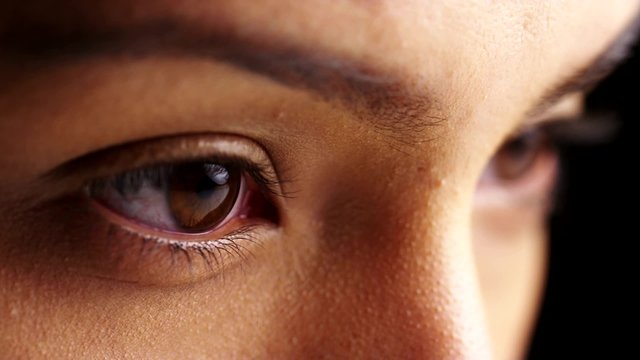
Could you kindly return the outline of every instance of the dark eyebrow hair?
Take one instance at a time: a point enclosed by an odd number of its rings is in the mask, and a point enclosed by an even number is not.
[[[360,118],[374,125],[377,130],[405,144],[412,144],[425,128],[444,122],[443,111],[435,106],[426,86],[419,86],[417,79],[409,79],[386,69],[377,68],[365,61],[339,56],[334,56],[313,47],[305,47],[269,38],[255,39],[241,38],[231,32],[218,29],[199,28],[175,21],[167,20],[127,28],[98,31],[90,28],[53,31],[37,27],[0,32],[0,55],[5,56],[23,56],[27,59],[39,61],[43,64],[77,60],[86,57],[105,55],[143,57],[160,53],[169,55],[206,57],[233,64],[251,72],[264,75],[278,82],[289,86],[313,90],[312,93],[326,100],[339,102],[354,112]],[[527,113],[527,117],[539,115],[568,94],[587,90],[594,86],[624,59],[635,39],[640,22],[640,17],[636,16],[634,20],[595,60],[546,91]]]
[[[283,40],[239,38],[223,31],[190,27],[186,24],[166,21],[101,33],[89,30],[71,31],[62,34],[35,29],[18,33],[0,33],[0,54],[17,57],[25,62],[38,62],[45,66],[105,55],[132,57],[143,57],[160,54],[209,58],[229,63],[253,73],[261,74],[288,86],[312,90],[311,94],[326,100],[340,103],[377,129],[399,141],[407,143],[425,128],[441,122],[443,118],[437,115],[430,97],[423,88],[418,89],[415,79],[408,81],[392,71],[378,68],[364,61],[332,55],[323,50],[291,44]]]
[[[564,97],[572,93],[587,92],[591,90],[603,79],[607,76],[621,63],[628,58],[637,39],[640,28],[640,11],[630,23],[593,61],[574,72],[546,90],[536,103],[535,103],[526,114],[527,119],[540,115],[558,102]]]

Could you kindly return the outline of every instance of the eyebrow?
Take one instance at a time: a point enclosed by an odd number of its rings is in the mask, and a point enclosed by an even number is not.
[[[376,129],[400,141],[408,142],[425,128],[445,120],[436,114],[430,96],[423,89],[417,90],[398,74],[378,68],[366,62],[342,56],[334,56],[323,50],[302,47],[282,39],[276,41],[270,38],[241,38],[219,30],[192,28],[187,24],[167,21],[100,33],[91,30],[71,31],[62,34],[35,29],[18,33],[0,33],[0,53],[18,58],[25,63],[34,61],[44,66],[103,56],[147,57],[159,55],[200,57],[231,64],[247,71],[265,76],[287,86],[304,89],[326,101],[336,101],[345,106],[360,118],[374,125]]]
[[[48,32],[43,29],[21,29],[17,32],[7,31],[0,33],[0,53],[34,59],[44,64],[78,60],[87,57],[106,55],[120,55],[134,57],[142,57],[161,54],[210,58],[235,65],[248,71],[266,76],[284,85],[311,90],[316,95],[327,101],[337,101],[350,109],[360,118],[372,123],[376,129],[403,143],[412,143],[424,129],[438,124],[445,120],[440,109],[436,107],[425,86],[417,87],[415,82],[360,60],[332,55],[313,48],[303,48],[297,45],[268,38],[258,39],[240,38],[228,32],[191,27],[187,24],[171,21],[164,21],[109,31],[97,32],[90,29],[63,32]],[[588,65],[571,74],[544,92],[526,114],[528,118],[541,114],[568,94],[589,90],[626,58],[636,38],[640,24],[640,15],[636,17],[614,41]]]

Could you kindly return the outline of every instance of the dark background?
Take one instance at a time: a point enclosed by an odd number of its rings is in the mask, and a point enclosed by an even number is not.
[[[632,310],[637,298],[633,293],[640,283],[635,273],[638,254],[633,250],[639,238],[635,228],[640,225],[634,187],[636,183],[634,173],[640,164],[635,154],[639,142],[637,120],[640,114],[639,79],[640,59],[636,45],[635,54],[590,94],[587,107],[590,111],[616,110],[620,126],[614,138],[602,145],[562,145],[563,164],[558,207],[551,219],[550,267],[545,299],[529,355],[530,359],[572,358],[634,358],[636,338],[639,333]]]

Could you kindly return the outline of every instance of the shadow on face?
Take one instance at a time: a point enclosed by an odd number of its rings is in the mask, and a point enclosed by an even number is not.
[[[248,6],[239,2],[141,1],[70,1],[5,2],[0,8],[0,77],[5,85],[0,97],[0,314],[0,347],[9,357],[292,358],[343,358],[399,357],[414,358],[518,358],[525,352],[545,274],[546,222],[558,170],[554,131],[581,115],[583,95],[622,58],[632,38],[635,6],[625,1],[488,5],[414,1],[400,4],[382,1],[306,2],[264,1]]]

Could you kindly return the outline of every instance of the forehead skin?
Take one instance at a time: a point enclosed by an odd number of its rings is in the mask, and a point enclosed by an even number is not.
[[[273,43],[280,47],[301,49],[320,58],[343,58],[378,69],[403,80],[403,85],[417,94],[424,94],[440,117],[446,117],[451,135],[463,138],[470,124],[481,124],[500,137],[525,116],[526,109],[542,95],[543,91],[586,64],[609,44],[635,14],[636,1],[621,0],[604,3],[597,1],[537,1],[533,2],[451,1],[334,1],[262,1],[249,5],[241,1],[100,1],[88,3],[83,1],[46,1],[6,2],[0,6],[0,34],[35,27],[35,34],[106,33],[143,26],[179,23],[198,31],[225,34],[248,44]]]
[[[375,343],[374,333],[384,333],[384,327],[401,322],[399,337],[410,352],[449,343],[435,358],[481,358],[488,353],[486,336],[474,324],[483,322],[476,284],[461,274],[474,274],[470,247],[455,239],[470,239],[466,216],[450,209],[469,208],[476,180],[496,144],[522,120],[528,108],[552,85],[592,60],[628,24],[638,9],[635,1],[614,0],[536,1],[274,1],[231,1],[109,0],[101,1],[74,1],[4,2],[0,7],[0,31],[45,24],[48,32],[107,32],[148,23],[183,22],[193,27],[225,33],[250,42],[273,42],[319,54],[351,59],[403,79],[403,83],[430,99],[447,120],[438,141],[428,141],[434,134],[424,133],[424,142],[407,150],[413,157],[390,151],[380,159],[397,165],[389,170],[387,186],[369,184],[365,175],[377,170],[362,162],[359,183],[344,184],[346,203],[359,187],[370,186],[371,192],[389,201],[391,195],[407,200],[405,207],[385,208],[363,221],[368,212],[348,204],[327,216],[330,229],[332,219],[351,217],[363,228],[375,228],[385,215],[394,215],[398,221],[380,230],[380,238],[398,240],[391,251],[399,259],[409,259],[407,253],[428,254],[427,260],[399,263],[390,256],[381,260],[361,249],[340,248],[335,255],[356,254],[337,270],[318,266],[310,275],[325,274],[326,283],[309,285],[297,294],[275,285],[277,299],[261,299],[265,308],[274,303],[299,305],[258,323],[278,323],[268,335],[261,326],[246,327],[247,339],[234,339],[232,335],[221,335],[230,343],[271,344],[274,354],[282,353],[278,346],[293,347],[296,341],[282,342],[281,334],[296,338],[330,337],[336,329],[359,325],[365,329],[358,339],[349,333],[340,335],[360,344],[326,340],[327,348],[301,350],[327,350],[342,347],[355,351],[377,346],[398,353],[393,344]],[[57,153],[42,145],[60,129],[44,125],[38,128],[27,123],[0,123],[0,141],[8,154],[39,153],[32,162],[39,172],[50,167],[59,160],[117,142],[159,135],[160,131],[177,133],[191,130],[185,122],[163,123],[162,128],[131,122],[128,135],[98,134],[82,128],[83,116],[67,116],[63,135],[78,140],[59,145]],[[210,332],[193,328],[212,330],[215,311],[202,307],[217,297],[201,285],[189,291],[188,303],[179,295],[158,291],[150,296],[149,307],[158,306],[158,313],[149,314],[138,308],[124,315],[118,330],[129,334],[127,323],[150,329],[139,340],[138,347],[152,342],[165,320],[190,335],[192,349],[182,349],[186,355],[207,353],[199,347],[210,340]],[[351,148],[354,139],[337,137],[328,142],[327,152],[367,160],[368,153]],[[225,295],[245,300],[254,285],[273,284],[267,273],[250,284],[240,284]],[[290,129],[297,133],[340,134],[341,128],[326,130],[320,125],[291,121]],[[248,311],[231,306],[221,309],[240,322],[260,317],[265,309]],[[223,130],[265,137],[257,125],[250,129],[240,119]],[[5,158],[0,166],[15,169],[2,182],[24,174],[14,159]],[[93,126],[103,129],[114,117],[95,115]],[[312,155],[301,147],[300,152],[313,158],[304,165],[322,164],[324,153]],[[412,209],[410,199],[425,198],[428,209]],[[127,344],[130,339],[113,337],[103,343]],[[348,170],[356,165],[336,160],[334,167]],[[9,138],[29,133],[30,142],[16,142]],[[422,303],[415,299],[416,289],[428,292]],[[364,303],[372,306],[360,310],[356,320],[351,310]],[[407,311],[377,311],[388,304]],[[203,309],[195,315],[185,310],[190,304]],[[439,241],[421,241],[420,231]],[[427,176],[417,165],[429,163]],[[336,238],[362,235],[363,233],[338,234]],[[372,239],[372,247],[389,245]],[[235,324],[219,324],[224,329],[234,329]],[[305,179],[313,179],[313,170],[307,170]],[[299,228],[290,232],[304,234],[308,229]],[[425,178],[443,180],[426,184]],[[83,318],[80,310],[71,317]],[[385,145],[373,144],[372,148],[382,149]],[[405,183],[418,184],[405,190]],[[366,267],[376,261],[379,268]],[[365,313],[370,308],[376,316]]]
[[[603,47],[634,13],[635,2],[620,0],[606,4],[596,1],[560,1],[512,2],[471,1],[334,1],[261,1],[250,6],[241,1],[98,1],[91,3],[71,1],[31,1],[27,7],[23,2],[4,2],[0,7],[0,31],[25,28],[33,24],[62,32],[87,31],[110,31],[145,24],[181,22],[195,28],[210,29],[244,39],[254,39],[293,45],[320,53],[339,54],[345,57],[391,69],[425,87],[425,91],[447,94],[449,90],[444,88],[430,89],[448,84],[447,88],[468,88],[472,82],[513,83],[513,75],[522,78],[543,68],[547,75],[538,82],[544,84],[557,77],[559,72],[581,65]]]

